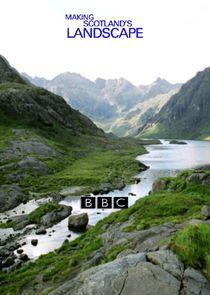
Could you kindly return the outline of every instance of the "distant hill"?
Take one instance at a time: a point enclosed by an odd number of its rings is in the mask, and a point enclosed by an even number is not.
[[[180,84],[172,84],[163,79],[158,78],[157,80],[150,85],[144,85],[136,86],[124,78],[107,80],[99,78],[94,82],[90,81],[79,74],[67,72],[61,74],[50,80],[37,77],[33,78],[24,73],[22,74],[29,81],[35,85],[45,88],[59,95],[63,96],[68,103],[73,107],[89,117],[99,126],[108,132],[113,132],[118,135],[123,136],[127,135],[126,128],[120,125],[124,120],[129,121],[126,125],[133,130],[130,130],[130,134],[134,134],[137,127],[132,124],[133,119],[131,116],[131,121],[127,118],[127,114],[135,109],[139,114],[136,113],[137,117],[141,117],[142,113],[141,108],[138,108],[138,105],[149,99],[159,95],[163,95],[163,102],[165,102],[165,94],[172,91],[176,92],[180,88]],[[156,103],[151,100],[151,108],[156,108],[157,105],[162,106],[161,100],[161,96],[159,96]],[[156,111],[149,112],[149,114],[144,118],[150,118]],[[137,119],[139,122],[138,128],[142,126],[141,119]],[[151,109],[147,102],[148,109]],[[157,107],[158,111],[160,108]]]
[[[210,139],[210,68],[206,68],[206,69],[196,74],[196,76],[183,85],[178,93],[172,96],[170,100],[165,104],[159,113],[142,127],[139,131],[140,136],[160,138],[175,138],[194,139],[198,138],[203,139]]]

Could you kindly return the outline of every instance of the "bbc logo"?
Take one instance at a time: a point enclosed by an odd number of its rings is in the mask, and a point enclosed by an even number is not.
[[[81,208],[84,209],[96,209],[94,208],[101,209],[124,209],[128,208],[128,197],[97,197],[99,198],[88,196],[84,196],[82,197],[81,198]]]

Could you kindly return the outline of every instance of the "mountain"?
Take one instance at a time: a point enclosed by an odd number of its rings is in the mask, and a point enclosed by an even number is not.
[[[69,294],[73,295],[84,294],[108,295],[113,294],[148,294],[152,295],[163,294],[192,294],[192,290],[197,290],[195,294],[209,294],[210,286],[208,279],[210,275],[209,264],[209,207],[210,203],[209,192],[210,176],[209,171],[201,171],[191,170],[180,173],[176,178],[158,179],[153,184],[151,194],[138,200],[127,209],[117,211],[102,219],[94,226],[88,226],[88,213],[77,214],[78,209],[74,201],[81,196],[88,196],[92,193],[105,193],[115,189],[121,190],[128,183],[139,181],[135,177],[139,172],[148,168],[136,160],[137,156],[147,151],[141,146],[145,141],[128,138],[122,139],[107,135],[95,126],[92,121],[69,106],[63,98],[43,89],[31,85],[27,78],[23,80],[4,58],[0,56],[0,210],[1,214],[0,227],[0,275],[1,279],[0,294],[52,294]],[[61,201],[66,195],[72,201],[71,205]],[[105,83],[101,80],[97,82],[99,89]],[[139,197],[133,193],[130,193],[128,198]],[[48,254],[39,255],[44,250],[48,250]],[[54,247],[46,247],[46,241]]]
[[[164,79],[158,78],[150,85],[148,85],[146,91],[144,95],[144,100],[149,98],[154,97],[160,94],[164,94],[168,93],[172,90],[178,91],[177,90],[182,86],[180,85],[182,84],[178,83],[173,84]]]
[[[1,119],[3,122],[5,116],[9,120],[22,121],[29,126],[34,126],[47,129],[55,129],[55,126],[66,128],[73,134],[78,134],[82,133],[87,134],[103,134],[103,132],[96,127],[92,121],[77,111],[73,109],[66,103],[64,99],[44,89],[38,88],[27,83],[18,73],[18,72],[11,67],[4,57],[0,56],[0,111],[3,116]]]
[[[17,207],[24,199],[28,200],[31,196],[30,192],[45,194],[51,192],[55,192],[76,185],[87,191],[96,189],[104,183],[109,183],[109,187],[122,187],[125,181],[130,181],[133,176],[133,171],[138,172],[141,165],[135,161],[135,156],[144,150],[137,140],[127,140],[119,139],[111,134],[106,134],[100,129],[87,117],[71,107],[62,97],[52,93],[45,89],[32,85],[27,76],[23,79],[19,73],[11,67],[4,57],[0,56],[0,212]],[[91,84],[87,79],[86,86],[91,88]],[[81,79],[79,75],[73,76],[76,80]]]
[[[32,83],[40,87],[43,87],[65,98],[65,99],[73,108],[77,109],[86,115],[93,119],[98,120],[102,120],[112,118],[115,114],[116,111],[114,106],[112,106],[105,100],[99,99],[100,95],[100,89],[97,83],[95,83],[85,78],[79,74],[67,72],[61,74],[57,76],[51,80],[47,80],[44,78],[37,78],[39,77],[32,78],[26,74],[22,74]]]
[[[178,93],[172,96],[170,100],[166,103],[157,115],[146,124],[139,131],[140,136],[160,138],[173,138],[194,139],[198,138],[203,139],[208,139],[210,135],[210,111],[209,113],[210,105],[210,68],[206,68],[206,69],[196,74],[196,76],[183,85]]]
[[[123,116],[115,121],[115,122],[111,124],[107,131],[111,132],[118,135],[119,136],[133,136],[137,134],[140,127],[144,126],[147,122],[157,114],[164,105],[170,98],[170,97],[178,91],[178,89],[177,89],[167,92],[169,93],[162,94],[149,98],[144,101],[137,104],[136,106]]]
[[[135,108],[137,108],[138,104],[150,99],[151,98],[159,95],[163,95],[163,103],[165,100],[164,95],[172,90],[176,91],[180,88],[180,84],[172,84],[163,79],[159,78],[150,85],[144,85],[136,86],[124,78],[116,79],[109,79],[107,80],[99,78],[93,82],[76,73],[65,72],[48,81],[44,78],[39,78],[37,77],[33,78],[24,73],[22,75],[28,79],[32,83],[38,86],[43,87],[59,95],[63,96],[68,103],[73,107],[89,117],[99,126],[108,132],[113,132],[117,135],[123,136],[127,135],[126,128],[116,127],[121,122],[127,121],[126,115]],[[160,102],[161,98],[159,96],[155,105],[162,105]],[[151,108],[154,108],[154,101],[151,101]],[[133,127],[132,121],[126,125]],[[140,110],[139,117],[141,116],[141,108],[138,108]],[[147,116],[145,118],[149,118],[152,116]],[[138,127],[142,127],[140,123]],[[154,112],[150,112],[152,115]]]

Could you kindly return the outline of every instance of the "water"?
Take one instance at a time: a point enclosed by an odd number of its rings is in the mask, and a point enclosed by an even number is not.
[[[129,196],[129,205],[132,205],[138,199],[147,195],[150,190],[155,179],[165,176],[175,176],[180,171],[185,169],[194,168],[210,164],[210,142],[206,141],[187,141],[188,145],[171,145],[166,141],[162,141],[162,145],[155,145],[147,146],[146,148],[149,153],[137,157],[138,160],[150,167],[149,169],[136,176],[142,180],[139,184],[128,185],[121,191],[116,190],[105,196]],[[36,258],[42,254],[45,254],[61,246],[61,245],[70,233],[71,235],[70,240],[75,239],[78,235],[68,230],[67,224],[68,222],[68,217],[61,222],[51,228],[48,229],[46,235],[37,236],[32,234],[25,237],[27,243],[23,248],[25,253],[27,253],[31,259]],[[84,209],[80,209],[80,197],[73,197],[71,196],[64,199],[60,204],[71,205],[73,208],[73,214],[88,212],[89,216],[89,224],[93,226],[96,222],[110,214],[114,210]],[[38,238],[39,242],[36,247],[30,245],[30,241],[34,238]],[[129,193],[135,194],[135,196],[130,196]]]

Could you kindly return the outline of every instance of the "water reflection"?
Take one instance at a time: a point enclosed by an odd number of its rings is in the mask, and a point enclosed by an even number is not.
[[[210,163],[210,142],[206,141],[187,141],[188,145],[171,145],[166,141],[162,141],[163,145],[157,145],[147,146],[148,154],[138,156],[137,159],[151,168],[137,175],[142,181],[138,184],[128,185],[121,191],[116,190],[108,194],[108,196],[129,196],[129,205],[132,205],[138,199],[147,195],[150,190],[155,179],[165,176],[174,176],[181,170],[205,165]],[[52,251],[60,246],[70,233],[71,235],[70,240],[74,239],[78,235],[68,230],[67,226],[68,218],[48,230],[46,235],[38,236],[39,241],[38,246],[34,247],[30,244],[31,239],[38,237],[30,234],[27,238],[27,244],[23,248],[30,258],[35,258],[42,254]],[[71,205],[73,208],[73,214],[84,212],[88,212],[89,216],[90,224],[93,225],[98,221],[109,215],[114,210],[86,209],[80,209],[80,197],[76,197],[68,196],[60,204]],[[135,196],[130,196],[129,193],[135,194]]]

